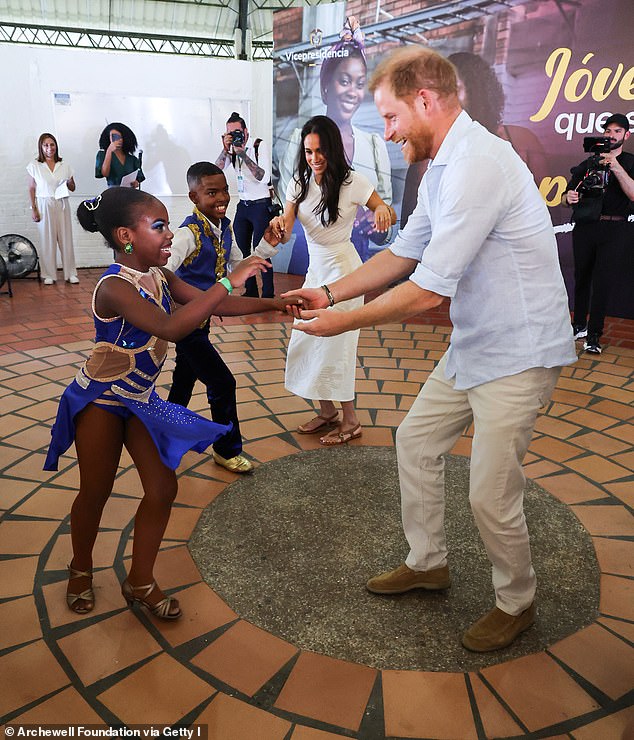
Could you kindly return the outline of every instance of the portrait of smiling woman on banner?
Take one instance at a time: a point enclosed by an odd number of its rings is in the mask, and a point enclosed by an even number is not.
[[[326,106],[325,114],[336,123],[341,133],[346,157],[356,171],[367,177],[383,201],[389,205],[392,201],[391,167],[386,145],[380,133],[367,131],[354,124],[353,120],[365,98],[367,87],[367,66],[363,34],[356,18],[352,16],[346,18],[339,40],[331,46],[321,64],[319,79],[319,92],[322,103]],[[362,260],[367,260],[374,244],[374,249],[389,243],[390,235],[372,231],[374,221],[371,212],[359,207],[352,235],[352,241]],[[301,127],[296,127],[280,160],[280,176],[278,192],[283,193],[296,169],[299,148]],[[303,255],[307,255],[303,234],[297,234],[291,259],[295,263],[301,262]]]

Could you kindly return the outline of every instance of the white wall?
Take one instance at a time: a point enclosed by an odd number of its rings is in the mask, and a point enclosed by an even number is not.
[[[220,150],[220,133],[230,112],[235,109],[245,116],[252,136],[272,141],[272,62],[250,62],[110,51],[33,47],[0,43],[0,94],[3,102],[0,122],[0,234],[17,233],[26,236],[37,245],[37,229],[31,219],[25,165],[37,155],[37,139],[42,132],[49,131],[59,137],[60,152],[88,182],[78,181],[78,193],[99,193],[105,186],[105,180],[97,180],[92,175],[99,137],[109,113],[102,109],[94,111],[94,130],[87,131],[82,141],[65,141],[56,128],[56,120],[62,120],[55,110],[54,93],[68,93],[76,99],[91,100],[95,93],[102,94],[104,107],[118,96],[129,99],[171,99],[170,109],[178,111],[180,98],[184,114],[202,101],[209,100],[212,120],[206,127],[201,124],[200,138],[187,149],[195,156],[215,160]],[[73,217],[75,251],[79,267],[109,265],[111,254],[100,236],[84,232]],[[177,226],[190,209],[189,199],[182,195],[160,196],[170,212],[171,225]],[[148,149],[140,140],[140,147],[144,149],[143,167],[146,172],[158,164],[148,160]],[[148,112],[148,120],[139,122],[139,129],[161,124]],[[71,197],[71,208],[74,213],[81,198]],[[130,125],[141,139],[134,121],[118,118]],[[228,173],[231,192],[236,193],[235,180]],[[88,129],[90,116],[82,110]]]

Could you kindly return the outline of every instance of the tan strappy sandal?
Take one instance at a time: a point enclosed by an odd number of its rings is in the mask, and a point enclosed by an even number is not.
[[[146,607],[152,614],[158,618],[168,620],[178,619],[182,614],[177,599],[167,596],[155,604],[152,604],[147,601],[148,596],[157,588],[156,580],[147,585],[132,586],[126,578],[122,585],[121,591],[130,609],[136,601]],[[175,607],[177,611],[171,611]]]
[[[322,446],[332,446],[344,444],[351,440],[357,439],[362,436],[362,432],[360,422],[352,428],[345,430],[340,426],[338,430],[333,431],[323,437],[321,437],[319,441]]]
[[[325,431],[334,427],[338,424],[339,412],[337,410],[331,417],[326,417],[320,414],[316,416],[307,423],[297,427],[297,432],[300,434],[314,434]],[[320,422],[315,426],[308,429],[308,425],[316,421]]]
[[[66,598],[69,609],[78,614],[86,614],[93,610],[95,602],[95,597],[92,585],[79,594],[75,594],[67,591]],[[75,569],[70,565],[68,565],[69,577],[69,581],[77,578],[84,577],[92,579],[92,571],[80,571]],[[86,602],[83,604],[76,604],[80,601]]]

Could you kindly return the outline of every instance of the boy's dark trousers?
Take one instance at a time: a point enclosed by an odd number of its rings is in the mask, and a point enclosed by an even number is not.
[[[271,198],[248,201],[240,200],[238,204],[233,222],[233,231],[237,244],[245,258],[251,254],[251,249],[259,244],[272,217],[269,208],[272,203]],[[262,284],[262,297],[269,298],[274,297],[274,287],[273,268],[270,268],[261,274]],[[257,282],[255,276],[246,280],[244,296],[259,297]]]
[[[205,385],[213,422],[224,424],[233,423],[233,429],[215,442],[212,448],[223,458],[228,459],[242,453],[242,441],[237,413],[236,388],[235,378],[209,340],[209,319],[202,327],[196,329],[176,344],[176,363],[173,372],[172,386],[167,400],[186,407],[191,399],[194,386],[197,379]]]

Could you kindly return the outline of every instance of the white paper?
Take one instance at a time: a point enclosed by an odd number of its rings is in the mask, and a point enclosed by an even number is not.
[[[70,194],[67,186],[67,182],[68,181],[64,180],[56,187],[54,195],[55,199],[60,199],[64,198],[69,197]]]
[[[132,187],[132,183],[137,179],[138,169],[133,172],[122,177],[120,185],[122,187]]]

